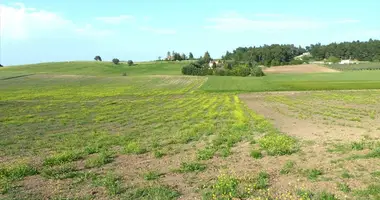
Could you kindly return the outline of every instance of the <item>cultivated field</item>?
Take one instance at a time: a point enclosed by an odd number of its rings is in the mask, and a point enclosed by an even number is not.
[[[312,73],[331,72],[339,72],[335,70],[325,67],[319,65],[311,64],[307,64],[303,65],[295,65],[277,66],[264,69],[264,72],[267,73]]]
[[[198,77],[178,76],[180,69],[178,64],[140,64],[129,68],[123,65],[113,67],[107,63],[96,63],[92,66],[87,62],[82,70],[80,63],[61,63],[0,69],[0,175],[0,199],[209,199],[380,199],[380,117],[380,90],[358,90],[359,89],[380,89],[379,71],[305,74],[275,74],[260,78],[250,77]],[[293,92],[254,93],[240,94],[253,91],[276,91],[297,90]],[[321,90],[332,89],[337,91],[326,91],[302,92],[298,90]],[[339,89],[357,89],[350,91],[338,91]],[[120,76],[126,70],[128,76]]]
[[[378,63],[374,62],[376,63],[369,63],[353,64],[347,65],[343,64],[338,64],[328,65],[327,67],[337,70],[342,71],[349,71],[366,70],[380,70],[380,63],[376,62]]]

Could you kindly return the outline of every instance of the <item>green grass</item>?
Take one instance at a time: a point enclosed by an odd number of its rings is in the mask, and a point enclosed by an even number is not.
[[[365,70],[379,70],[380,68],[380,63],[376,62],[372,63],[363,63],[357,64],[343,65],[339,64],[327,65],[327,67],[338,70],[343,71],[348,71]]]
[[[319,176],[323,175],[323,172],[321,170],[317,169],[308,169],[310,170],[306,170],[306,172],[308,179],[312,181],[316,181],[317,180]]]
[[[172,200],[176,199],[180,196],[179,192],[170,188],[166,186],[154,186],[150,187],[147,187],[135,189],[135,190],[125,195],[125,199],[145,200],[149,200],[153,199],[158,200]]]
[[[275,133],[271,133],[266,135],[259,140],[260,147],[264,150],[270,155],[282,155],[291,154],[297,151],[298,149],[297,141],[293,138],[289,136],[283,134]]]
[[[0,166],[0,179],[3,178],[5,178],[11,180],[18,180],[24,178],[24,177],[33,175],[38,174],[38,172],[36,168],[28,164],[14,164],[16,165],[4,166]]]
[[[158,172],[154,171],[150,171],[148,172],[144,174],[143,173],[144,180],[149,180],[147,181],[155,180],[159,179],[162,174]]]
[[[108,152],[104,151],[99,154],[92,156],[94,157],[88,158],[85,162],[85,167],[88,168],[100,167],[106,164],[111,163],[114,159],[114,157],[111,152]]]
[[[380,81],[378,78],[380,75],[380,71],[356,71],[354,72],[330,73],[304,74],[273,74],[263,77],[224,77],[212,76],[208,77],[208,81],[200,88],[203,90],[209,92],[251,92],[274,91],[293,91],[316,90],[332,90],[355,89],[380,89]]]
[[[46,158],[43,163],[43,165],[50,166],[59,165],[70,162],[78,160],[83,158],[83,153],[79,151],[68,151],[63,153],[54,155]]]
[[[251,156],[252,157],[256,159],[261,159],[263,156],[260,150],[252,150],[250,154]]]
[[[356,190],[354,191],[354,195],[358,196],[363,197],[374,199],[380,199],[380,184],[372,184],[367,187],[367,188],[360,190]]]
[[[283,167],[280,171],[280,174],[288,174],[294,169],[295,163],[294,161],[289,160],[288,162],[287,160]]]
[[[182,173],[193,172],[199,172],[204,171],[207,167],[206,165],[201,163],[195,162],[182,162],[179,170],[178,171]]]
[[[76,167],[72,164],[62,164],[64,165],[46,167],[42,170],[41,175],[46,178],[51,179],[61,179],[74,178],[76,175],[77,177],[77,171]]]
[[[84,61],[82,62],[67,62],[45,63],[34,64],[17,66],[7,67],[1,70],[3,74],[12,74],[16,75],[20,74],[33,74],[37,73],[58,74],[83,75],[106,76],[121,76],[125,72],[127,76],[146,75],[181,75],[181,67],[185,64],[180,62],[165,62],[143,63],[139,63],[129,67],[126,63],[121,63],[118,65],[116,65],[111,62],[106,62]]]
[[[337,183],[337,186],[339,190],[345,193],[347,193],[351,192],[351,188],[345,183]]]

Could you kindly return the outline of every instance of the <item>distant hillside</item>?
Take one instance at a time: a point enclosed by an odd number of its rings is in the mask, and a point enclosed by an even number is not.
[[[15,74],[15,73],[20,74],[46,73],[57,74],[89,75],[101,76],[104,75],[120,75],[125,72],[128,75],[180,75],[181,71],[180,69],[183,63],[177,62],[159,62],[139,63],[129,67],[126,63],[121,63],[116,65],[111,62],[103,62],[89,61],[87,62],[65,62],[43,63],[26,65],[14,66],[0,69],[2,74],[10,73]]]

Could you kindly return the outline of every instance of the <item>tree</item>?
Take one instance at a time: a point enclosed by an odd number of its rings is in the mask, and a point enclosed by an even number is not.
[[[171,55],[170,51],[167,52],[167,56],[166,60],[170,60],[171,59]]]
[[[189,58],[188,56],[189,60],[193,60],[194,58],[193,54],[192,53],[191,51],[189,54]]]
[[[101,57],[98,55],[94,57],[94,60],[97,61],[102,61]]]
[[[186,60],[187,58],[185,54],[183,53],[182,52],[181,58],[182,60]]]
[[[2,67],[4,66],[0,64],[0,67]]]
[[[159,56],[158,59],[160,62],[162,60],[161,56]]]
[[[339,63],[340,61],[340,59],[334,56],[330,56],[327,60],[329,62],[335,63]]]
[[[134,64],[132,60],[128,60],[127,63],[130,67],[131,66]]]
[[[115,58],[111,61],[115,64],[118,65],[120,61],[119,59]]]
[[[208,63],[212,60],[210,55],[208,51],[206,51],[203,57],[204,62]]]

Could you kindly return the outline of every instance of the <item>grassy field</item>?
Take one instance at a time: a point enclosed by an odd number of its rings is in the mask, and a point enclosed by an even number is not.
[[[227,199],[346,199],[378,199],[380,194],[379,177],[379,131],[380,91],[345,92],[339,91],[321,92],[265,94],[237,94],[248,91],[283,90],[298,90],[315,87],[319,84],[303,85],[324,80],[337,83],[370,82],[377,83],[376,73],[356,72],[305,75],[270,75],[264,78],[216,77],[198,77],[178,76],[180,64],[141,64],[131,67],[87,62],[79,63],[41,64],[0,69],[0,175],[0,199]],[[120,76],[124,69],[129,71],[127,76]],[[297,88],[283,83],[298,83]]]
[[[344,65],[338,64],[328,65],[327,67],[337,70],[342,71],[349,71],[366,70],[379,70],[380,68],[380,63],[376,62],[378,63],[364,63],[358,64]]]
[[[139,63],[129,67],[126,63],[120,63],[119,65],[115,65],[111,62],[93,62],[65,62],[49,63],[45,63],[26,65],[14,67],[6,67],[1,70],[1,74],[13,73],[26,74],[36,73],[57,74],[83,75],[102,76],[120,76],[124,72],[128,75],[181,75],[181,66],[184,64],[180,62],[161,62]]]
[[[380,71],[357,71],[353,72],[331,73],[298,74],[271,74],[267,76],[256,78],[258,77],[231,77],[215,76],[209,77],[208,81],[202,86],[202,90],[210,92],[251,92],[274,91],[294,91],[317,90],[332,90],[355,89],[380,89]]]

